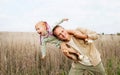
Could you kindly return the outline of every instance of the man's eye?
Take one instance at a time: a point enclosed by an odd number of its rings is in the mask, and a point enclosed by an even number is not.
[[[62,34],[60,33],[58,36],[60,36]]]

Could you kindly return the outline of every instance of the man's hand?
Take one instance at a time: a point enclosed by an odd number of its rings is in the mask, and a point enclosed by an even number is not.
[[[64,54],[66,56],[71,59],[75,61],[77,61],[77,59],[75,55],[69,53],[70,50],[71,52],[71,48],[70,48],[66,45],[67,44],[63,42],[62,44],[61,42],[61,50]],[[72,51],[72,53],[76,53],[74,52]]]

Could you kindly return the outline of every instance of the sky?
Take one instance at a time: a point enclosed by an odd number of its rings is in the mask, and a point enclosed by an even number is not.
[[[60,25],[67,29],[74,29],[78,27],[81,27],[90,29],[95,31],[99,33],[116,33],[120,32],[120,0],[0,0],[0,31],[17,32],[35,32],[35,27],[34,29],[35,24],[39,21],[47,21],[50,26],[54,26],[56,22],[57,22],[63,18],[67,18],[70,20],[68,21],[63,23]]]

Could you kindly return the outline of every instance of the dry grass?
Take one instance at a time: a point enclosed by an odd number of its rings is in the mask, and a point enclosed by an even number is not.
[[[71,66],[71,60],[67,59],[60,51],[61,50],[56,49],[53,45],[48,44],[47,49],[47,57],[45,60],[41,60],[40,58],[41,54],[40,51],[39,36],[35,33],[23,32],[25,33],[19,32],[0,32],[0,75],[67,75],[69,70]],[[99,50],[101,54],[103,63],[105,67],[106,71],[108,74],[109,75],[120,75],[120,40],[120,36],[118,35],[100,35],[100,38],[95,42],[97,47]]]

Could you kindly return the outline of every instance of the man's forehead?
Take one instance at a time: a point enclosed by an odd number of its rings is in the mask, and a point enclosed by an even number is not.
[[[58,34],[63,33],[61,32],[65,29],[61,27],[58,27],[56,30],[57,35]]]
[[[55,30],[63,30],[64,28],[63,27],[59,27]]]

